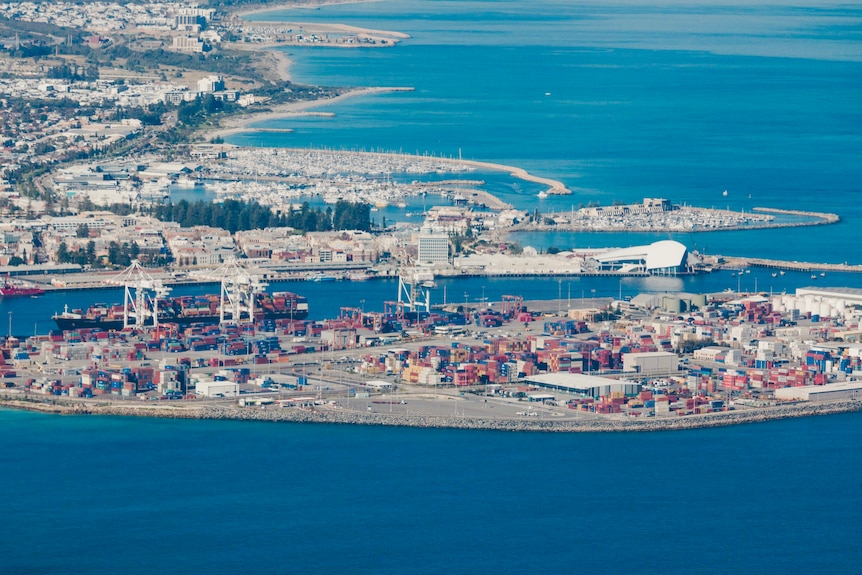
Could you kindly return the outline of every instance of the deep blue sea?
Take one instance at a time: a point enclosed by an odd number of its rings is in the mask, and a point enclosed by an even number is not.
[[[0,520],[0,572],[12,574],[329,573],[854,573],[862,561],[859,533],[862,415],[852,414],[676,433],[557,435],[305,425],[58,417],[0,410]],[[441,154],[511,164],[566,183],[576,195],[537,201],[535,186],[487,177],[494,192],[522,207],[569,209],[575,204],[660,196],[695,205],[749,209],[758,206],[837,211],[845,218],[841,225],[806,229],[680,235],[673,238],[707,253],[862,263],[857,231],[862,219],[862,7],[857,3],[782,0],[754,3],[615,0],[606,2],[381,0],[377,2],[257,16],[262,19],[322,20],[406,32],[412,38],[386,50],[288,48],[297,82],[347,86],[412,86],[416,91],[359,98],[326,108],[337,115],[273,122],[293,133],[236,135],[231,142],[252,145],[319,146]],[[431,297],[436,302],[494,300],[504,293],[539,299],[629,295],[642,291],[789,290],[811,283],[809,273],[778,276],[754,270],[739,277],[726,272],[690,278],[444,280]],[[376,309],[397,294],[394,281],[360,283],[285,283],[272,287],[308,295],[313,317],[333,316],[341,304]],[[48,331],[53,311],[122,299],[119,289],[0,301],[0,322],[10,317],[16,335]],[[627,245],[668,237],[631,234],[546,234],[518,240],[526,245],[568,247]],[[862,276],[830,274],[816,285],[862,287]]]
[[[849,414],[707,430],[640,434],[543,434],[316,425],[49,416],[0,410],[0,475],[5,495],[1,498],[3,574],[213,574],[534,573],[856,573],[862,556],[862,544],[858,536],[862,467],[862,414]]]

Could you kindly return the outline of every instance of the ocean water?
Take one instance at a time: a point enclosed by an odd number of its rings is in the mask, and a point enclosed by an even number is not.
[[[862,439],[862,415],[848,414],[707,430],[641,434],[536,434],[451,430],[53,416],[0,410],[0,475],[6,495],[0,499],[0,514],[6,526],[0,545],[4,574],[294,573],[486,573],[573,572],[684,574],[711,573],[853,573],[862,559],[858,530],[862,457],[855,447]]]
[[[862,416],[850,414],[676,433],[567,435],[55,416],[0,410],[0,513],[5,529],[0,541],[0,572],[14,574],[85,573],[531,573],[853,573],[862,559],[859,528]],[[290,49],[296,81],[346,86],[406,85],[417,91],[355,99],[330,108],[337,116],[273,122],[297,130],[291,134],[237,135],[233,143],[417,151],[513,164],[565,182],[577,195],[537,202],[535,187],[494,180],[495,191],[528,207],[570,209],[572,203],[630,201],[653,195],[704,206],[766,206],[837,211],[845,218],[841,225],[811,229],[689,235],[676,238],[707,252],[862,263],[856,246],[859,221],[862,25],[858,4],[783,0],[732,3],[618,0],[606,2],[388,0],[263,17],[328,20],[407,32],[413,37],[392,50]],[[728,288],[789,290],[812,282],[808,274],[772,275],[755,270],[742,276],[721,273],[688,278],[522,280],[492,278],[442,281],[431,299],[474,302],[512,292],[534,299],[629,295],[638,291],[721,291]],[[10,318],[13,333],[47,332],[53,310],[121,299],[119,290],[98,290],[0,302],[0,319]],[[276,286],[308,295],[314,318],[345,304],[375,308],[396,295],[394,281],[359,283],[292,283]],[[630,234],[542,234],[518,240],[535,245],[626,245],[665,237]],[[830,274],[817,285],[859,285],[861,276]]]
[[[387,0],[376,2],[261,14],[254,18],[305,22],[319,20],[409,33],[411,38],[391,49],[363,50],[313,47],[283,47],[295,62],[292,70],[295,81],[340,86],[410,86],[416,91],[361,97],[327,107],[336,117],[291,118],[267,123],[274,128],[293,128],[293,133],[250,133],[231,136],[230,142],[243,145],[300,146],[386,150],[469,158],[522,166],[535,174],[562,180],[576,194],[537,201],[535,189],[499,184],[493,191],[524,209],[567,210],[589,202],[638,201],[645,197],[666,197],[679,204],[748,210],[760,206],[837,212],[844,218],[841,224],[817,228],[726,233],[669,234],[690,247],[707,245],[712,253],[820,261],[862,263],[855,242],[862,215],[858,202],[862,172],[862,9],[857,4],[797,2],[742,3],[621,1],[608,3]],[[580,247],[597,241],[584,234],[572,234],[562,247]],[[612,242],[618,246],[641,242],[625,233]],[[547,248],[540,235],[527,243]]]

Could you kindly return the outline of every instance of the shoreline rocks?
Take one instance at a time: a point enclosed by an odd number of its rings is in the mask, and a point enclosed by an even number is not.
[[[261,408],[229,406],[224,407],[202,406],[153,407],[147,406],[99,405],[92,406],[58,400],[48,400],[0,398],[0,407],[60,415],[99,415],[180,419],[284,422],[291,423],[318,423],[426,428],[437,428],[527,432],[646,432],[687,430],[764,422],[773,420],[862,411],[862,401],[841,401],[817,403],[808,403],[679,417],[636,419],[616,419],[585,414],[582,420],[527,420],[504,418],[500,419],[450,416],[408,416],[404,415],[290,408]]]

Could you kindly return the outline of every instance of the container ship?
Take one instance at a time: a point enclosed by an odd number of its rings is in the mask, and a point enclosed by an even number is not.
[[[158,301],[158,323],[171,323],[183,325],[196,323],[211,324],[220,323],[219,307],[221,298],[217,295],[206,295],[202,296],[185,296],[166,298]],[[97,328],[108,330],[118,330],[123,328],[123,305],[112,305],[96,304],[85,310],[69,310],[51,316],[60,330],[88,329]],[[254,321],[284,319],[301,320],[308,318],[308,303],[305,297],[289,292],[278,292],[271,294],[263,292],[255,294]],[[234,321],[230,314],[226,311],[225,318]],[[238,321],[247,321],[248,317],[244,315]],[[129,318],[129,323],[134,325],[134,318]]]
[[[34,296],[41,295],[45,293],[43,289],[33,285],[25,284],[22,282],[13,282],[9,276],[7,276],[0,287],[0,297],[11,297]]]

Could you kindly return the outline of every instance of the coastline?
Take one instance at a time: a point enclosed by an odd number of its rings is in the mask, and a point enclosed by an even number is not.
[[[314,108],[343,101],[350,98],[369,95],[397,92],[409,92],[415,89],[411,87],[364,87],[349,89],[332,98],[311,100],[275,105],[264,112],[250,113],[226,118],[218,128],[200,130],[197,134],[201,135],[206,139],[222,138],[237,133],[259,131],[267,131],[267,128],[254,128],[253,124],[289,117],[316,115],[332,116],[332,113],[309,111]]]
[[[414,87],[366,87],[350,89],[334,98],[322,99],[278,105],[265,112],[246,114],[225,119],[217,128],[200,131],[204,138],[212,140],[243,132],[267,132],[268,128],[254,127],[255,124],[281,118],[317,115],[333,116],[333,113],[308,111],[314,108],[358,96],[405,91],[414,91]],[[572,195],[572,191],[559,181],[534,175],[519,167],[475,160],[451,159],[440,158],[447,161],[475,168],[506,172],[518,179],[547,186],[546,193],[550,195]],[[399,32],[363,28],[341,24],[323,23],[305,23],[289,21],[268,22],[264,21],[253,21],[254,25],[300,26],[310,32],[336,32],[360,34],[378,38],[410,39],[410,35]],[[231,16],[250,24],[245,18],[251,15],[284,10],[315,9],[324,6],[372,2],[377,0],[311,0],[305,5],[258,6],[229,12]],[[274,68],[279,78],[285,81],[293,81],[290,72],[291,60],[283,50],[273,49],[290,43],[266,43],[249,46],[236,45],[237,49],[252,50],[263,48],[267,55],[275,60]],[[502,209],[512,207],[487,192],[481,192],[489,202],[498,204]],[[276,131],[290,132],[289,128]]]
[[[379,0],[309,0],[302,4],[296,2],[289,4],[283,3],[272,5],[260,4],[228,11],[233,16],[240,18],[256,14],[271,12],[282,10],[311,10],[327,6],[335,6],[349,4],[357,4],[373,2]]]
[[[126,405],[103,405],[91,406],[60,400],[13,399],[0,397],[0,407],[58,415],[96,415],[177,419],[249,421],[264,421],[278,423],[313,423],[425,428],[464,429],[494,431],[567,433],[652,432],[690,430],[756,423],[785,419],[856,412],[862,411],[862,401],[845,400],[830,402],[796,404],[680,417],[640,419],[614,419],[587,414],[581,419],[563,421],[548,419],[484,418],[449,416],[410,416],[391,414],[288,408],[263,409],[231,406],[221,407],[190,405],[174,406]]]

